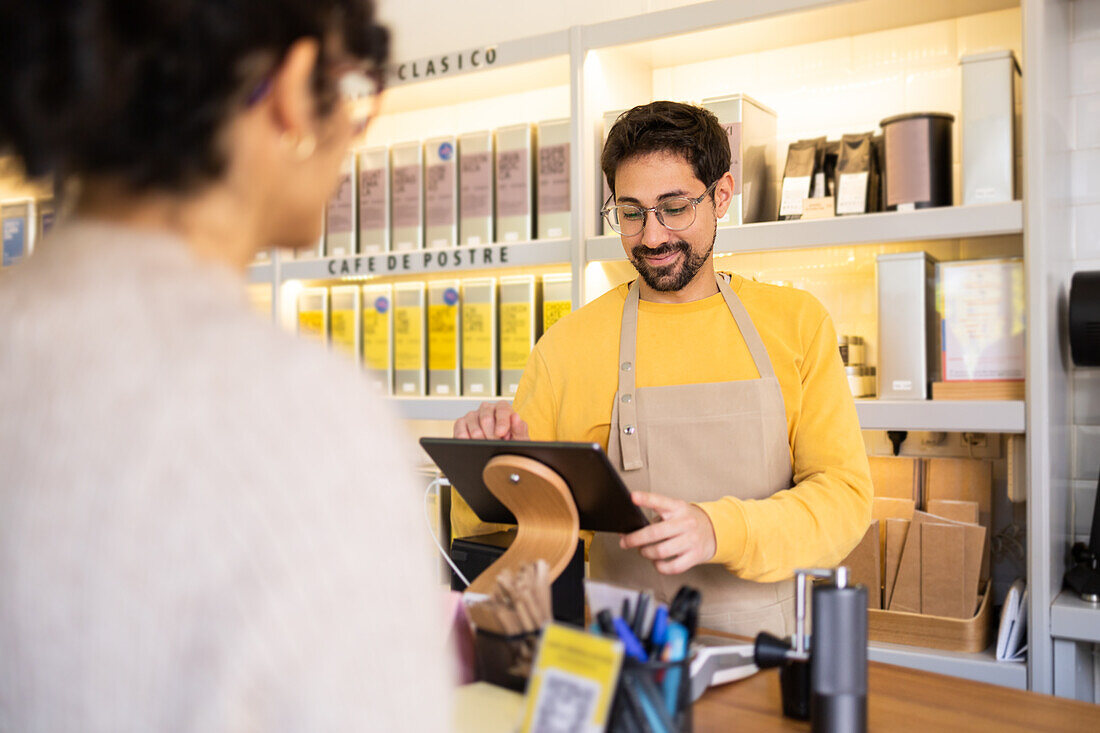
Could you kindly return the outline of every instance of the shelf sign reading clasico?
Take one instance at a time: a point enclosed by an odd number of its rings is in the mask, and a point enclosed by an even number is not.
[[[474,247],[389,253],[330,259],[327,264],[328,274],[335,277],[378,274],[397,274],[415,272],[428,272],[505,265],[509,263],[509,245],[495,245],[486,247]]]
[[[434,56],[392,65],[388,82],[391,86],[400,84],[458,74],[494,66],[498,61],[498,50],[496,45],[459,52],[454,52],[439,56]]]

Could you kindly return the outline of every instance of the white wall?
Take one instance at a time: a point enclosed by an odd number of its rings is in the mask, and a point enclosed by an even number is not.
[[[1070,87],[1072,102],[1070,208],[1072,215],[1070,226],[1074,248],[1074,271],[1100,270],[1100,3],[1093,0],[1075,0],[1072,9],[1073,37],[1070,50]],[[1098,469],[1100,465],[1100,368],[1073,368],[1073,426],[1072,455],[1073,497],[1071,522],[1078,540],[1087,541],[1096,493]]]

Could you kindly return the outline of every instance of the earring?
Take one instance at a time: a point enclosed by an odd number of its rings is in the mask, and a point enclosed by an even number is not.
[[[316,148],[316,139],[314,135],[310,133],[300,136],[292,135],[288,130],[282,134],[280,142],[286,147],[293,150],[297,159],[303,161],[312,156]]]

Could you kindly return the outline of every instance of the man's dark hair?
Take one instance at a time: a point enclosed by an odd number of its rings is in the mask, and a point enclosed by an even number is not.
[[[375,22],[373,0],[9,0],[0,9],[0,150],[18,155],[31,178],[54,175],[57,182],[71,174],[113,177],[133,189],[187,190],[222,175],[228,159],[217,138],[235,110],[243,108],[251,90],[273,72],[291,45],[300,38],[316,38],[322,47],[313,83],[319,115],[329,114],[337,98],[335,78],[323,72],[324,62],[340,55],[382,69],[389,53],[389,31]]]
[[[648,104],[637,106],[620,115],[608,133],[601,157],[601,166],[612,192],[615,192],[615,174],[619,164],[636,156],[657,152],[668,152],[683,156],[692,167],[697,178],[708,186],[729,170],[731,153],[727,136],[714,114],[705,109],[684,103],[665,101],[656,101]]]

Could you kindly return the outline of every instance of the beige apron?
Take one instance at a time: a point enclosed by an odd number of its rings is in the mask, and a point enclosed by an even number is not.
[[[635,365],[639,296],[639,282],[632,283],[624,305],[620,339],[619,382],[611,419],[608,454],[631,491],[649,491],[692,502],[714,501],[728,495],[743,499],[762,499],[792,486],[792,470],[783,397],[768,354],[745,308],[722,276],[717,278],[718,286],[755,363],[761,378],[726,382],[635,388]],[[699,626],[749,636],[763,630],[782,636],[794,632],[794,582],[758,583],[738,578],[721,565],[703,564],[678,575],[662,575],[636,550],[620,550],[617,535],[597,532],[589,552],[592,577],[633,588],[652,590],[666,604],[681,585],[688,584],[703,591]]]

